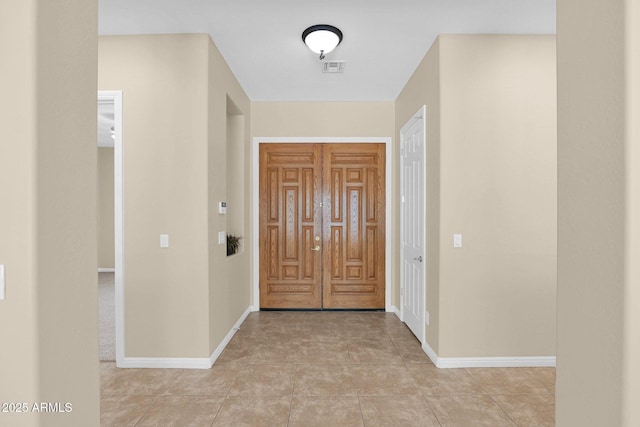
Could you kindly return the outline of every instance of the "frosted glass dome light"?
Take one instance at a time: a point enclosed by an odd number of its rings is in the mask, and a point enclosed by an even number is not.
[[[302,34],[302,38],[304,42],[309,48],[312,51],[320,55],[320,60],[324,59],[326,53],[328,53],[335,49],[335,47],[339,45],[342,40],[343,36],[342,32],[336,27],[329,25],[315,25],[306,29]]]

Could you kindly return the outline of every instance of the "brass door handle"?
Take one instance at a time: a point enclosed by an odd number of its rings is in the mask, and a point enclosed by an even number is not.
[[[320,251],[321,249],[322,248],[318,245],[314,246],[316,247],[311,248],[312,251]]]

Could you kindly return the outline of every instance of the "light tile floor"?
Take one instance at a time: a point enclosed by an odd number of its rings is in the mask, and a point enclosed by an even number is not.
[[[436,369],[421,349],[419,343],[404,324],[394,314],[363,312],[258,312],[250,315],[212,368],[207,370],[145,369],[119,369],[111,362],[102,362],[102,382],[101,426],[270,426],[342,426],[553,426],[555,409],[555,368]]]

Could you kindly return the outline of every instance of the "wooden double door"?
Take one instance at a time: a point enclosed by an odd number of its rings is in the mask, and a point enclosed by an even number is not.
[[[260,144],[260,308],[353,309],[384,309],[385,303],[385,144]]]

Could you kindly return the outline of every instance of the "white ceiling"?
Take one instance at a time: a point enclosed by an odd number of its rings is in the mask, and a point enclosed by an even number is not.
[[[555,34],[555,0],[327,0],[322,2],[305,0],[99,0],[99,31],[100,35],[121,34],[209,33],[240,83],[251,100],[288,101],[394,101],[438,35],[442,33],[482,33]],[[329,24],[339,27],[344,34],[343,42],[327,56],[326,60],[346,60],[345,74],[322,74],[319,58],[302,43],[301,32],[313,24]]]

